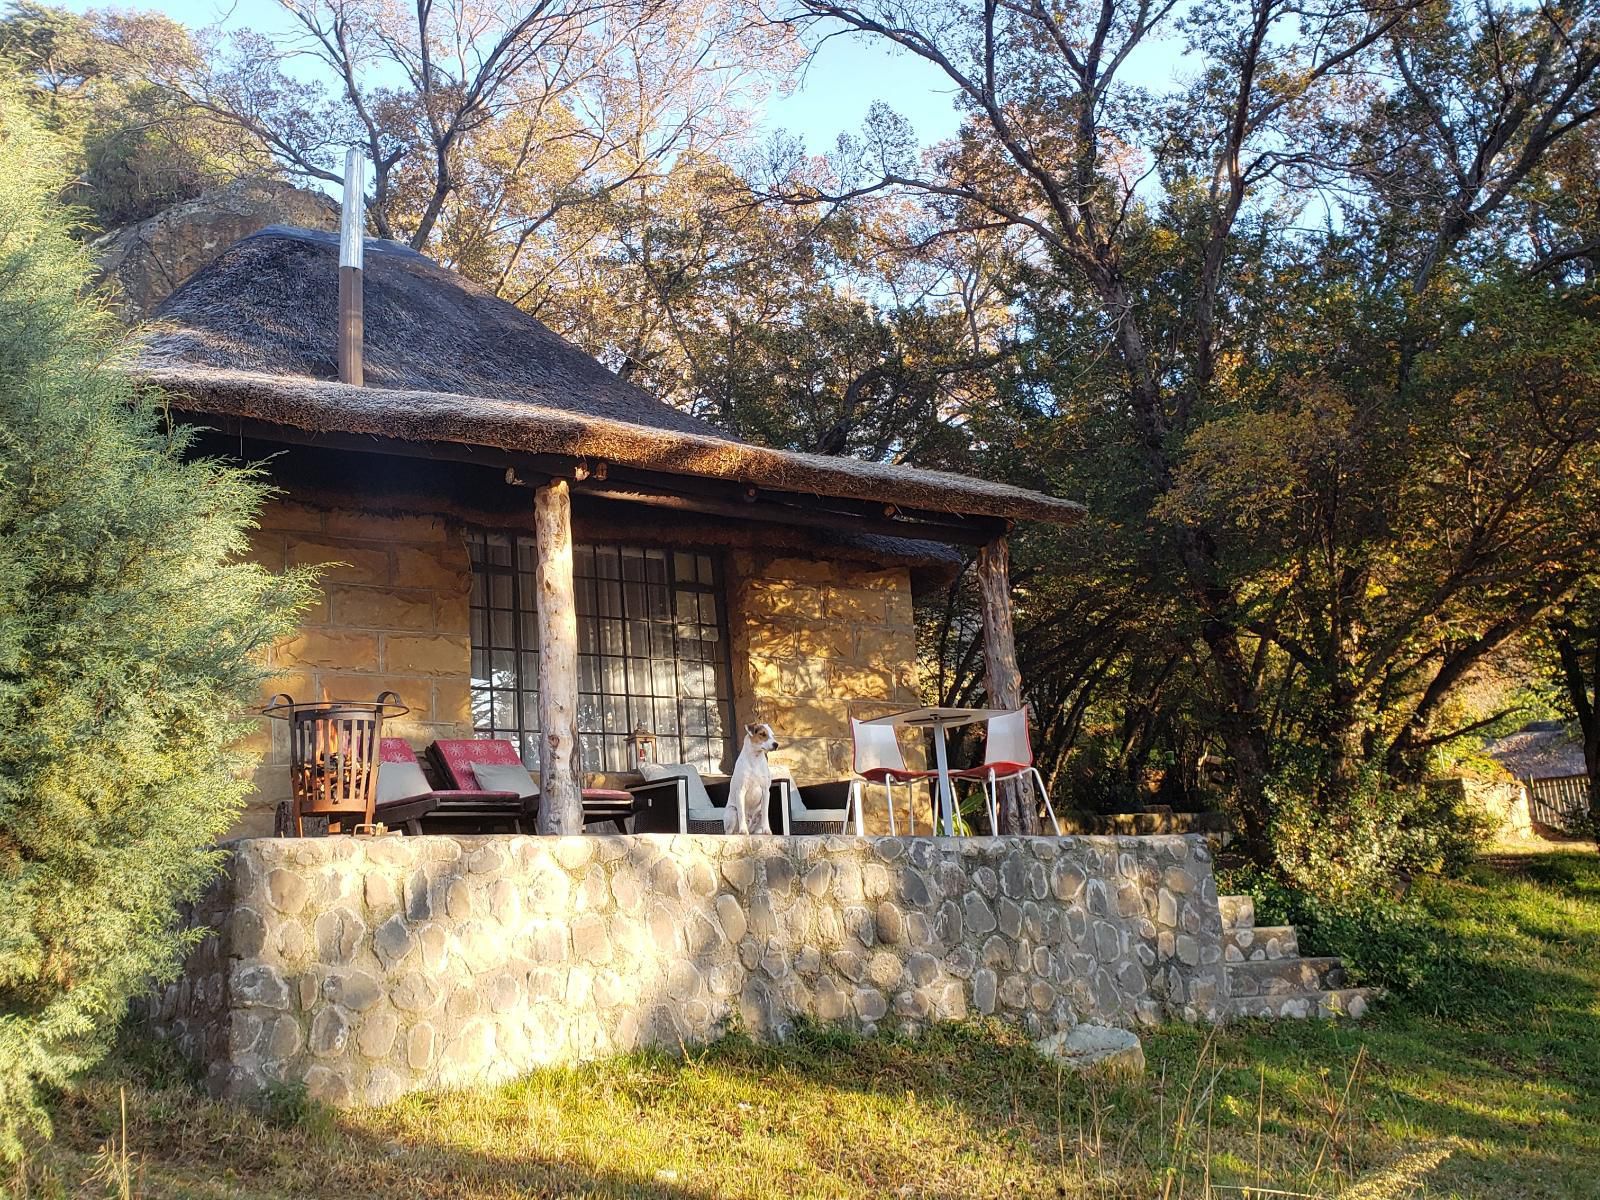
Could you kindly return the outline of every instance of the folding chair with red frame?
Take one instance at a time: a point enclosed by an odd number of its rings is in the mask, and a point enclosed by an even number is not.
[[[523,767],[522,760],[514,745],[506,739],[442,739],[433,743],[429,752],[446,779],[456,787],[473,786],[479,782],[473,768],[476,764]],[[626,790],[594,787],[581,788],[584,824],[613,822],[620,832],[626,832],[626,822],[635,812],[636,798]],[[538,805],[537,791],[523,797],[524,826],[532,833]]]

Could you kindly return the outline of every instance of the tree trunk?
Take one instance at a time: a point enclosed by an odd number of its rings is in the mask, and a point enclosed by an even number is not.
[[[537,827],[540,834],[570,835],[583,833],[580,748],[577,734],[578,678],[577,657],[578,645],[573,574],[573,554],[569,484],[564,480],[555,480],[535,491],[536,590],[539,644],[540,798]]]
[[[1321,794],[1318,798],[1322,811],[1330,816],[1345,810],[1357,786],[1365,758],[1366,730],[1358,718],[1355,691],[1347,680],[1335,679],[1331,686],[1326,710],[1320,723],[1320,733],[1328,753],[1328,769],[1326,778],[1321,781]]]
[[[1180,555],[1199,610],[1204,614],[1200,632],[1209,653],[1221,700],[1214,722],[1230,758],[1234,776],[1234,794],[1231,815],[1241,851],[1263,867],[1271,863],[1270,817],[1266,786],[1271,766],[1270,744],[1259,708],[1259,692],[1253,670],[1243,651],[1232,594],[1216,581],[1214,545],[1203,531],[1187,527],[1180,532]]]
[[[1566,619],[1552,621],[1551,628],[1563,680],[1581,731],[1588,784],[1589,828],[1596,842],[1600,845],[1600,616],[1588,627],[1581,626],[1575,617],[1569,615]]]
[[[449,149],[438,150],[436,157],[436,183],[409,243],[412,248],[419,251],[425,250],[432,231],[448,198],[455,189],[455,181],[451,173],[448,161]]]
[[[1015,648],[1009,570],[1009,548],[1005,537],[1000,537],[984,545],[978,554],[977,572],[984,640],[986,693],[991,707],[1012,710],[1022,707],[1022,686]],[[1001,785],[999,800],[999,833],[1034,835],[1039,833],[1037,805],[1032,788],[1025,778],[1017,784]]]
[[[1232,819],[1240,851],[1263,867],[1271,863],[1270,816],[1266,785],[1271,766],[1269,742],[1259,714],[1257,693],[1242,657],[1235,631],[1224,623],[1209,619],[1202,625],[1202,636],[1211,654],[1212,666],[1224,700],[1215,718],[1217,730],[1228,753],[1234,776]]]

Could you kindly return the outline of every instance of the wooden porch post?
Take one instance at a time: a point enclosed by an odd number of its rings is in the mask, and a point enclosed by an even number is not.
[[[1010,710],[1022,707],[1021,678],[1015,651],[1009,572],[1009,549],[1006,537],[1000,536],[986,544],[978,551],[977,572],[984,640],[986,694],[991,707]],[[999,798],[1000,832],[1010,834],[1036,834],[1040,831],[1031,785],[1023,781],[1014,785],[1002,785]]]
[[[580,753],[576,717],[578,701],[577,632],[574,588],[570,493],[567,480],[557,479],[535,490],[536,592],[539,640],[540,798],[537,826],[539,834],[579,834],[583,832]]]

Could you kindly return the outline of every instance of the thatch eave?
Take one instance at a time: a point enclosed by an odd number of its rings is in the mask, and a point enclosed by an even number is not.
[[[1069,523],[1083,515],[1082,505],[1011,485],[941,472],[854,459],[776,450],[697,433],[641,425],[520,400],[502,400],[443,392],[354,386],[316,379],[146,359],[135,363],[136,374],[171,395],[174,407],[189,413],[255,421],[311,433],[339,433],[416,443],[442,443],[491,448],[508,453],[594,460],[665,475],[717,479],[794,494],[874,502],[964,516]]]

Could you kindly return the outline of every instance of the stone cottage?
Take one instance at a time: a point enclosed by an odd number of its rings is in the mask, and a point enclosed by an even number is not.
[[[520,311],[412,252],[383,242],[365,244],[364,387],[336,381],[338,243],[331,235],[272,227],[235,244],[168,297],[136,369],[168,394],[176,415],[206,429],[199,450],[261,464],[279,490],[255,544],[263,563],[323,567],[323,598],[273,654],[273,692],[358,699],[392,689],[411,707],[396,729],[418,746],[442,736],[506,738],[540,774],[540,791],[627,772],[629,732],[648,726],[660,759],[726,769],[736,728],[768,720],[786,741],[783,759],[801,785],[839,779],[850,770],[849,719],[917,703],[912,602],[919,588],[950,577],[957,547],[976,547],[989,699],[1010,708],[1022,701],[1012,640],[1006,537],[1014,520],[1072,521],[1075,504],[1004,484],[849,459],[775,451],[738,442],[630,385]],[[289,782],[283,747],[263,731],[266,760],[226,873],[192,913],[212,933],[150,1006],[154,1025],[202,1068],[213,1092],[246,1098],[288,1081],[333,1104],[382,1103],[410,1089],[465,1086],[614,1051],[705,1041],[737,1022],[759,1036],[781,1037],[801,1017],[872,1031],[993,1014],[1050,1037],[1088,1021],[1118,1024],[1361,1011],[1337,960],[1299,957],[1291,929],[1257,929],[1246,900],[1219,896],[1202,837],[723,837],[676,834],[265,838]]]
[[[385,241],[365,245],[364,387],[338,383],[335,357],[337,241],[331,234],[273,226],[233,245],[166,299],[137,369],[168,392],[177,416],[207,429],[199,450],[263,464],[281,495],[265,512],[255,550],[264,564],[321,566],[325,593],[296,636],[273,649],[274,693],[359,699],[393,689],[412,711],[391,729],[420,745],[439,737],[508,737],[539,771],[542,700],[573,693],[577,770],[590,778],[627,771],[626,737],[641,725],[657,737],[657,757],[714,772],[731,767],[732,731],[747,721],[768,720],[785,742],[779,761],[801,785],[846,778],[850,765],[849,720],[917,703],[912,602],[919,587],[950,578],[961,546],[981,547],[992,696],[1020,703],[1011,638],[1005,538],[1013,520],[1072,521],[1078,505],[1004,484],[845,458],[783,452],[741,443],[631,385],[521,311],[412,251]],[[576,545],[562,573],[576,607],[575,679],[550,674],[561,647],[538,646],[536,503]],[[255,799],[238,832],[265,834],[289,785],[281,730],[263,729]]]

